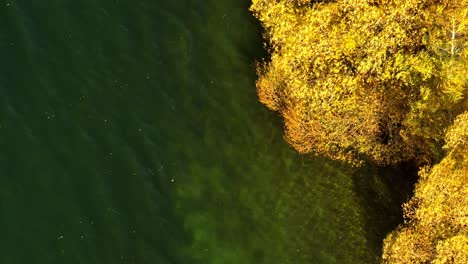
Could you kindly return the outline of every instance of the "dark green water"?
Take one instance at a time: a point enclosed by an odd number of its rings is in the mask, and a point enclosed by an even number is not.
[[[21,263],[183,263],[243,264],[256,263],[374,263],[379,260],[381,240],[400,220],[399,204],[405,197],[408,186],[399,182],[400,171],[371,168],[352,169],[333,162],[298,155],[283,141],[281,119],[257,102],[253,61],[264,56],[259,25],[248,12],[249,1],[143,0],[5,0],[0,5],[0,263],[10,264]]]

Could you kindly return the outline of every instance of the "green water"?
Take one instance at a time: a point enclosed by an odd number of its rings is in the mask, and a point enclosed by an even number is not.
[[[59,263],[182,263],[236,263],[378,263],[382,239],[400,220],[399,204],[407,197],[408,186],[400,182],[401,171],[368,167],[357,170],[326,160],[297,155],[283,140],[281,119],[256,101],[253,62],[265,55],[262,47],[261,30],[247,10],[249,2],[236,0],[158,0],[5,0],[0,5],[0,263],[10,264]]]

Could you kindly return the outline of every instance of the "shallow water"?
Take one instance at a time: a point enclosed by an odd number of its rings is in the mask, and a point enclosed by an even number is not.
[[[281,119],[256,101],[254,61],[264,56],[259,25],[248,11],[248,1],[103,0],[9,1],[0,3],[0,100],[0,223],[2,238],[0,242],[0,263],[364,263],[378,262],[382,238],[400,221],[399,203],[407,197],[408,186],[398,181],[401,171],[371,168],[353,169],[334,162],[296,154],[283,140]]]

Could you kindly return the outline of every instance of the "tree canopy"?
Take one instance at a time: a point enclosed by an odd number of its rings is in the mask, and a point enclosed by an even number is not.
[[[254,0],[251,9],[264,26],[266,43],[272,58],[258,64],[257,90],[261,103],[283,115],[285,126],[285,137],[291,145],[301,153],[313,153],[358,165],[365,156],[382,165],[394,164],[404,161],[412,161],[424,166],[420,171],[414,197],[403,206],[406,221],[384,240],[383,263],[468,263],[468,78],[468,0]]]
[[[394,164],[402,161],[415,160],[421,164],[428,163],[440,157],[445,131],[455,118],[467,105],[468,70],[466,41],[468,37],[468,0],[362,0],[311,1],[303,0],[254,0],[251,9],[264,26],[267,45],[272,59],[258,64],[257,88],[260,101],[283,116],[285,124],[285,137],[291,145],[301,153],[313,153],[356,164],[360,163],[362,156],[369,157],[380,164]]]
[[[468,151],[468,111],[456,118],[454,125],[448,130],[445,147],[447,151],[446,157],[431,169],[425,168],[420,171],[420,179],[416,187],[414,197],[404,205],[404,214],[407,222],[390,234],[384,242],[384,250],[383,257],[384,263],[456,263],[463,264],[468,263]]]

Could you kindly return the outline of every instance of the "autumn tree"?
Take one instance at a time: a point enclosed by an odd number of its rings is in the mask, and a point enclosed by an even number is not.
[[[383,263],[468,263],[468,111],[467,88],[468,80],[468,0],[329,0],[254,0],[251,9],[264,26],[271,59],[258,64],[257,89],[260,101],[283,116],[285,124],[285,138],[301,153],[314,153],[357,164],[366,156],[381,164],[392,164],[404,161],[414,161],[421,165],[426,164],[421,170],[414,197],[404,205],[405,223],[387,237],[384,242]],[[427,165],[437,160],[442,160],[432,168]],[[442,146],[445,142],[445,158]]]
[[[437,158],[441,151],[445,129],[453,122],[453,118],[466,107],[468,62],[467,35],[467,0],[454,1],[450,0],[361,0],[312,1],[300,0],[254,0],[251,9],[264,26],[267,46],[271,54],[271,59],[258,65],[258,75],[257,88],[260,101],[283,116],[285,124],[285,137],[292,146],[302,153],[314,153],[357,164],[362,156],[366,156],[381,164],[390,164],[410,160],[427,163]]]
[[[463,264],[468,263],[468,139],[468,111],[456,118],[454,125],[450,127],[446,136],[446,143],[445,147],[447,154],[445,158],[431,169],[425,168],[420,171],[420,179],[416,187],[414,197],[404,205],[405,223],[389,235],[384,242],[383,263],[406,263],[410,264],[425,263],[456,263]]]

